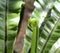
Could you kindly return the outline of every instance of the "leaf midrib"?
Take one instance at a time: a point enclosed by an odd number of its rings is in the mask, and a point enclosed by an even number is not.
[[[55,28],[56,28],[59,21],[60,21],[60,17],[55,24],[52,30],[51,31],[51,32],[48,37],[41,51],[41,53],[43,53],[49,40],[55,30]]]

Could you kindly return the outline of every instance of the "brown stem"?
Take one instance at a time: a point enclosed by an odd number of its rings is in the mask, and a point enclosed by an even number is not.
[[[30,1],[26,0],[25,3],[26,3],[24,11],[23,20],[22,20],[20,28],[17,39],[16,38],[15,46],[14,46],[16,49],[18,53],[22,53],[22,51],[24,43],[24,39],[26,31],[26,28],[28,23],[28,19],[31,17],[33,9],[34,9],[34,7],[32,3]],[[29,2],[26,2],[27,1]],[[22,13],[23,13],[23,12],[22,11]],[[22,18],[22,17],[21,16],[21,18]]]

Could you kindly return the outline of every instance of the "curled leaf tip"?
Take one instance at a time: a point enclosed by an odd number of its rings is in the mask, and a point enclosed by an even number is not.
[[[30,18],[28,23],[29,23],[30,26],[34,27],[38,26],[38,20],[34,18]]]

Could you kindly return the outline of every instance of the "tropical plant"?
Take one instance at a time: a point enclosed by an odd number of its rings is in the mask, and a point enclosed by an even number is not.
[[[7,42],[7,53],[12,53],[13,51],[13,47],[15,38],[17,35],[18,28],[18,24],[20,17],[21,5],[23,2],[24,1],[18,0],[9,0],[8,3],[9,7],[8,5],[8,22],[7,20],[8,24],[8,29]]]
[[[55,53],[55,52],[58,53],[58,52],[56,52],[57,48],[60,48],[60,46],[57,46],[57,45],[60,45],[58,44],[53,47],[53,45],[55,44],[56,41],[60,38],[60,32],[59,32],[60,30],[59,29],[60,29],[60,8],[59,5],[60,5],[60,3],[59,0],[50,0],[48,1],[48,0],[38,0],[38,1],[35,1],[35,3],[34,4],[36,8],[35,9],[31,18],[35,18],[35,19],[38,19],[39,22],[39,38],[38,38],[39,40],[36,41],[40,41],[38,42],[38,50],[37,53]],[[31,45],[32,44],[31,41],[34,42],[35,40],[32,41],[31,39],[33,39],[33,38],[31,38],[32,37],[32,34],[34,32],[30,26],[29,24],[26,31],[26,36],[24,40],[26,41],[24,43],[26,43],[24,44],[23,53],[30,53],[31,50]],[[37,48],[34,49],[37,50]],[[54,50],[55,48],[56,50]],[[33,46],[34,47],[34,45]],[[56,47],[58,47],[56,48]],[[38,32],[38,31],[37,32]],[[36,43],[37,44],[37,43]],[[52,48],[53,48],[53,49]],[[36,52],[35,53],[36,53]]]
[[[1,0],[3,1],[0,0],[0,49],[0,53],[4,53],[4,49],[5,47],[4,43],[5,39],[5,0]]]
[[[17,34],[17,28],[20,17],[20,12],[21,8],[20,10],[22,2],[21,0],[8,0],[10,1],[6,0],[0,0],[0,53],[8,53],[12,53],[13,49],[13,45],[15,38]],[[6,14],[7,10],[6,12],[6,7],[8,7],[8,14]],[[7,26],[8,24],[8,28],[5,27]],[[8,32],[8,34],[5,33]],[[7,45],[7,46],[5,45],[6,43]],[[7,4],[8,6],[5,5]],[[6,46],[7,48],[4,47]],[[7,25],[5,24],[7,23]],[[6,3],[6,2],[7,2],[8,3]],[[12,4],[14,5],[11,5]],[[6,16],[7,16],[7,17],[6,18]],[[8,20],[7,21],[7,19],[8,19]],[[16,22],[16,20],[17,20],[17,21]],[[6,49],[6,52],[5,51]]]
[[[60,53],[60,0],[36,0],[34,3],[34,5],[35,7],[31,17],[30,18],[28,22],[28,25],[26,29],[26,34],[24,35],[26,35],[24,39],[24,44],[23,48],[22,53]],[[15,38],[16,38],[18,29],[17,30],[18,26],[18,23],[20,18],[23,18],[21,17],[20,16],[21,8],[21,4],[24,2],[21,0],[9,0],[8,3],[9,7],[8,5],[8,22],[7,20],[8,24],[8,34],[6,38],[5,35],[6,37],[5,31],[6,33],[5,29],[6,30],[5,26],[6,28],[6,22],[5,24],[6,20],[6,16],[5,12],[6,8],[5,10],[6,6],[6,0],[1,0],[0,3],[0,53],[4,53],[5,47],[5,39],[7,39],[7,53],[13,53],[13,49]]]

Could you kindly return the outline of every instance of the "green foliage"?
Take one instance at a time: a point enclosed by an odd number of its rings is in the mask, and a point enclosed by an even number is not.
[[[38,26],[38,21],[37,20],[33,18],[34,19],[30,18],[29,21],[29,26],[30,24],[33,30],[31,43],[31,53],[37,53],[38,40],[39,33]]]
[[[15,38],[17,35],[18,28],[17,30],[18,27],[18,24],[20,17],[21,4],[24,2],[20,0],[9,0],[8,13],[8,30],[7,43],[7,53],[12,53],[14,45]]]
[[[4,44],[5,36],[5,0],[0,0],[0,53],[4,53],[4,48],[5,48]]]
[[[37,53],[52,53],[53,52],[54,53],[56,50],[56,53],[59,53],[60,51],[60,46],[57,45],[59,44],[55,44],[58,42],[56,42],[60,37],[60,0],[39,0],[34,2],[35,8],[32,14],[32,15],[31,19],[33,20],[29,20],[30,24],[29,22],[26,30],[26,36],[24,40],[24,42],[23,53],[29,53],[29,52],[33,53],[34,50],[34,53],[35,53],[35,50],[37,50]],[[12,53],[13,49],[14,42],[15,38],[17,35],[17,28],[20,17],[19,19],[20,15],[21,7],[22,2],[23,4],[22,0],[9,0],[8,13],[8,32],[7,41],[7,45],[8,49],[7,47],[7,53]],[[4,47],[5,35],[5,9],[6,5],[5,7],[6,3],[6,0],[0,0],[0,53],[4,53],[4,49],[5,45]],[[39,33],[38,40],[36,37]],[[36,44],[35,46],[35,41],[36,42],[39,42],[37,43]],[[58,48],[55,47],[58,46]],[[37,25],[38,22],[38,27]],[[31,47],[31,52],[30,50]],[[37,48],[36,46],[37,45]]]
[[[32,18],[35,18],[36,19],[37,18],[39,22],[39,43],[38,43],[38,53],[49,53],[50,50],[50,51],[54,43],[60,38],[60,35],[59,34],[60,34],[59,30],[60,31],[60,10],[59,9],[60,9],[59,5],[60,5],[60,2],[56,0],[50,0],[49,2],[48,0],[38,0],[38,2],[36,0],[34,4],[36,8],[35,9],[34,12],[32,13]],[[30,49],[32,44],[31,41],[33,38],[32,38],[33,31],[31,27],[31,25],[28,25],[27,30],[26,30],[26,37],[25,37],[25,42],[24,42],[25,44],[24,44],[23,53],[30,53]],[[37,14],[36,12],[38,12]],[[57,4],[58,3],[58,4]],[[37,6],[36,5],[37,5]],[[58,5],[58,6],[57,6]],[[33,21],[32,22],[33,22]],[[56,31],[57,30],[57,31]],[[33,41],[34,42],[34,41]],[[51,53],[52,53],[52,52]]]

